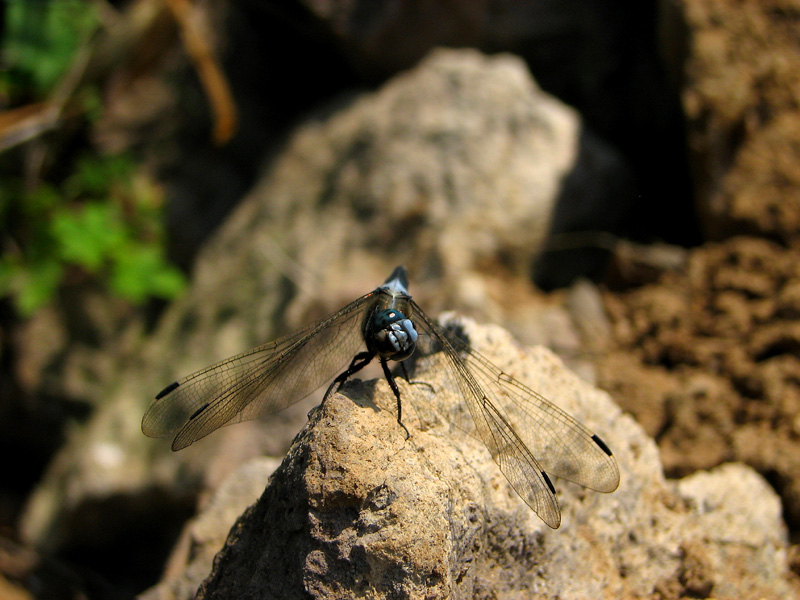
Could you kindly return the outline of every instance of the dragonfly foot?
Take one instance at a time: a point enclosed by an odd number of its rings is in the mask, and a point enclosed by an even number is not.
[[[398,424],[402,427],[405,432],[405,438],[407,441],[410,437],[410,433],[406,426],[398,419]]]

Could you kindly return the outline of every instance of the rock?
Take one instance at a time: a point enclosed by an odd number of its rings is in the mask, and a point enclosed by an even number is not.
[[[223,481],[204,508],[186,526],[179,542],[172,553],[163,582],[140,596],[140,600],[167,600],[183,598],[193,598],[199,585],[211,570],[214,556],[223,545],[231,527],[242,512],[259,498],[269,477],[279,464],[281,460],[268,457],[258,457],[250,460],[241,465]]]
[[[396,422],[394,398],[384,381],[352,381],[314,412],[259,500],[238,518],[200,591],[198,598],[489,598],[606,598],[696,595],[720,597],[788,598],[799,591],[786,577],[787,538],[777,497],[761,477],[743,465],[728,465],[675,482],[665,481],[654,443],[630,417],[623,415],[608,396],[576,378],[549,352],[540,348],[523,351],[498,327],[480,327],[463,320],[473,345],[507,372],[526,380],[603,437],[614,451],[623,477],[618,491],[604,496],[565,482],[555,481],[564,518],[560,530],[550,530],[515,494],[479,440],[451,428],[424,403],[430,396],[427,386],[400,381],[408,440]],[[421,360],[414,378],[436,388],[442,370]],[[444,386],[436,394],[437,405],[460,400],[442,397]],[[192,590],[183,595],[146,597],[191,598]]]
[[[699,527],[704,533],[701,539],[697,531],[693,540],[687,536],[684,545],[691,543],[695,554],[702,553],[705,557],[702,574],[695,572],[690,579],[709,581],[715,598],[770,597],[766,590],[786,576],[786,535],[782,519],[782,509],[780,499],[762,477],[749,467],[738,463],[728,463],[709,472],[700,471],[677,482],[677,491],[695,515]],[[746,569],[750,576],[746,578],[728,578],[741,569]],[[791,587],[786,587],[786,597],[791,597]],[[773,592],[783,589],[777,586]],[[691,551],[684,550],[687,556]]]
[[[174,456],[165,442],[146,439],[139,430],[141,416],[155,393],[176,378],[279,336],[337,309],[380,284],[396,264],[405,263],[412,275],[412,292],[433,316],[442,308],[458,308],[539,336],[547,316],[524,277],[529,273],[536,247],[542,241],[563,176],[574,170],[581,126],[577,114],[536,87],[522,62],[510,56],[486,57],[474,51],[438,51],[412,72],[400,75],[374,94],[365,95],[326,118],[306,122],[293,134],[282,155],[199,256],[190,291],[170,308],[150,340],[131,344],[124,370],[103,386],[102,402],[88,425],[75,432],[51,465],[25,508],[21,528],[25,541],[55,552],[76,536],[108,535],[116,527],[138,528],[142,513],[101,509],[107,498],[136,498],[132,504],[154,517],[165,503],[186,512],[201,489],[215,487],[234,465],[260,454],[282,455],[319,395],[285,411],[264,425],[253,423],[225,431]],[[586,176],[586,189],[592,189],[596,169]],[[89,503],[91,518],[75,519]]]
[[[585,124],[580,139],[579,168],[563,182],[563,193],[553,231],[562,234],[554,246],[559,250],[542,266],[536,282],[541,285],[566,286],[581,268],[596,271],[609,258],[592,234],[602,230],[639,240],[657,239],[685,245],[699,242],[685,144],[684,125],[677,85],[667,77],[657,35],[667,3],[631,3],[625,0],[589,0],[568,4],[538,0],[524,2],[424,0],[407,3],[343,0],[300,0],[320,23],[319,30],[326,40],[333,39],[353,70],[373,82],[414,66],[436,47],[473,47],[487,53],[508,52],[520,57],[543,89],[578,110]],[[672,44],[681,47],[683,30],[668,36]],[[564,272],[563,261],[572,262],[571,272]],[[680,68],[681,56],[674,58],[675,69]],[[605,150],[596,153],[596,142]],[[598,171],[584,179],[595,167]]]

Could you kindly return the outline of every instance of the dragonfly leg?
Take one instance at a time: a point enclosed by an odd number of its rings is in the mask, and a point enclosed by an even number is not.
[[[405,362],[400,362],[399,365],[404,377],[410,385],[422,385],[427,387],[431,392],[435,392],[434,387],[429,383],[424,381],[418,380],[411,380],[408,372],[405,365]]]
[[[401,420],[402,414],[400,391],[388,366],[388,359],[381,358],[380,361],[384,374],[397,400],[397,418],[398,424],[406,431],[406,440],[411,436],[408,430]],[[407,379],[407,372],[406,377]]]
[[[376,354],[366,351],[355,355],[347,369],[335,378],[328,387],[323,397],[322,403],[326,402],[325,401],[334,389],[338,390],[338,387],[354,374],[366,366],[374,357]]]

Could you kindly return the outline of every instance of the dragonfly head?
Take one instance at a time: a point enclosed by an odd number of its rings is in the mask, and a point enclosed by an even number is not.
[[[413,354],[418,336],[413,322],[396,309],[386,309],[374,313],[372,325],[374,350],[383,358],[399,361],[405,360]]]

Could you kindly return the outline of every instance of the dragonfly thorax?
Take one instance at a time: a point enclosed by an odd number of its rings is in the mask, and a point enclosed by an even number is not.
[[[401,361],[410,357],[414,352],[418,335],[413,322],[400,312],[394,309],[385,309],[376,312],[371,318],[371,322],[367,328],[367,346],[382,358]]]

